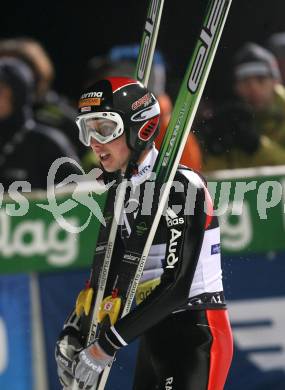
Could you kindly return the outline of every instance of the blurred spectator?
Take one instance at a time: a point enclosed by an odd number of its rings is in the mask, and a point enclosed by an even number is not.
[[[32,107],[35,83],[33,75],[29,67],[22,61],[16,58],[6,57],[0,58],[0,180],[6,191],[11,183],[17,180],[24,180],[29,182],[32,188],[46,188],[47,182],[47,176],[50,166],[56,158],[66,156],[76,159],[76,155],[71,145],[65,135],[60,132],[55,128],[46,126],[38,123],[33,120],[33,116]],[[64,163],[56,175],[56,180],[60,181],[68,175],[76,172],[74,165]]]
[[[84,87],[91,85],[96,81],[105,77],[112,76],[134,76],[139,49],[139,45],[124,45],[122,46],[116,46],[112,48],[106,57],[94,57],[89,60],[85,74]],[[158,99],[161,109],[160,133],[155,142],[158,149],[160,148],[168,123],[170,119],[173,105],[170,98],[166,91],[166,68],[164,59],[160,51],[156,50],[155,53],[148,87],[155,95]],[[200,147],[195,135],[192,132],[188,138],[180,163],[190,167],[196,170],[200,170],[202,161]],[[91,160],[94,159],[94,154],[90,154],[84,161],[86,167],[90,166]]]
[[[234,59],[234,89],[239,98],[250,106],[254,114],[254,120],[257,131],[261,134],[268,136],[271,140],[276,142],[281,146],[285,147],[285,90],[280,82],[281,78],[280,73],[276,59],[269,51],[258,45],[253,43],[247,43],[238,51]]]
[[[280,74],[276,59],[269,51],[254,43],[246,43],[237,53],[234,58],[234,65],[233,74],[234,82],[233,86],[236,96],[235,100],[225,103],[212,111],[212,115],[200,122],[201,131],[200,136],[203,149],[203,172],[214,170],[253,167],[267,165],[285,165],[285,89],[280,83]]]
[[[4,39],[0,40],[0,57],[17,57],[26,63],[32,71],[35,81],[35,93],[33,105],[35,118],[38,122],[48,126],[51,126],[63,131],[75,148],[78,155],[81,156],[86,152],[86,148],[78,141],[78,130],[75,121],[77,114],[76,110],[69,104],[65,98],[57,94],[51,87],[55,74],[54,67],[49,56],[41,44],[34,39],[25,37],[17,37],[19,38]]]
[[[276,59],[277,60],[281,75],[282,79],[282,83],[285,84],[285,32],[278,32],[280,33],[275,33],[270,36],[265,43],[265,47],[272,52]]]
[[[229,169],[253,167],[268,165],[281,165],[285,163],[285,149],[283,148],[266,136],[260,135],[252,112],[247,105],[237,101],[233,101],[225,104],[215,109],[211,117],[203,121],[200,125],[201,131],[203,154],[203,171],[205,172],[222,169]]]

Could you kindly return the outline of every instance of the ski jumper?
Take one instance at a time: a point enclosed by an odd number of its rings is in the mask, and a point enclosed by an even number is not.
[[[232,358],[232,336],[223,292],[220,250],[220,233],[217,218],[210,215],[211,201],[205,183],[199,175],[185,167],[180,167],[176,174],[174,181],[178,184],[171,190],[165,214],[161,219],[148,257],[137,293],[137,305],[132,311],[99,337],[99,345],[110,355],[136,338],[140,336],[140,345],[134,383],[134,390],[171,389],[188,390],[222,390],[224,386]],[[143,185],[151,173],[157,154],[157,150],[153,148],[139,167],[138,172],[132,179],[132,185]],[[119,232],[120,249],[124,248],[135,222],[136,212],[125,214]],[[130,193],[126,203],[132,201]]]

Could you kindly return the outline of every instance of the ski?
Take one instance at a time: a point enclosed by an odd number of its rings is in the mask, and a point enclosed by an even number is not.
[[[167,131],[153,170],[155,174],[155,184],[162,188],[159,201],[155,215],[145,216],[140,210],[135,220],[135,227],[143,223],[146,240],[142,239],[138,229],[133,229],[128,241],[128,246],[124,252],[123,258],[118,272],[114,289],[122,302],[121,309],[121,318],[129,313],[139,282],[141,278],[146,260],[170,191],[173,180],[189,133],[205,86],[228,14],[232,0],[210,0],[206,12],[199,37],[179,91]],[[111,364],[105,368],[97,390],[103,390],[107,381],[111,366]]]
[[[99,332],[99,326],[98,315],[101,304],[103,300],[114,248],[120,217],[123,210],[126,191],[128,180],[134,168],[130,163],[126,171],[125,178],[120,182],[114,185],[109,188],[106,202],[104,208],[104,216],[106,223],[106,227],[101,225],[89,281],[85,289],[79,294],[76,304],[76,311],[78,315],[82,315],[82,333],[87,335],[85,342],[87,346],[94,341]],[[144,85],[147,86],[150,74],[153,57],[164,3],[164,0],[150,0],[142,40],[140,47],[137,65],[134,77]],[[72,390],[80,389],[74,380],[73,381]],[[104,326],[104,320],[102,317],[102,326]],[[99,389],[103,389],[102,385],[99,385]]]

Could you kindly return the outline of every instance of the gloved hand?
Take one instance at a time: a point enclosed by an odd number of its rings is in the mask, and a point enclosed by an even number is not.
[[[85,349],[80,352],[77,358],[75,358],[73,369],[73,374],[78,384],[80,389],[88,390],[92,387],[97,385],[99,377],[101,373],[108,364],[113,360],[113,356],[106,354],[96,341]]]
[[[80,319],[73,310],[64,323],[63,330],[60,334],[58,341],[56,343],[55,353],[55,357],[57,365],[57,369],[58,375],[60,382],[64,389],[70,389],[73,381],[74,380],[72,368],[75,358],[83,348],[81,336],[79,330],[80,323]]]

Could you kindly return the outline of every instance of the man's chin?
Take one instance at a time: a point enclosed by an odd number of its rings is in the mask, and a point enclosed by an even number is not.
[[[102,169],[106,172],[111,173],[113,173],[117,171],[117,169],[111,167],[105,166],[101,161],[100,165]]]

